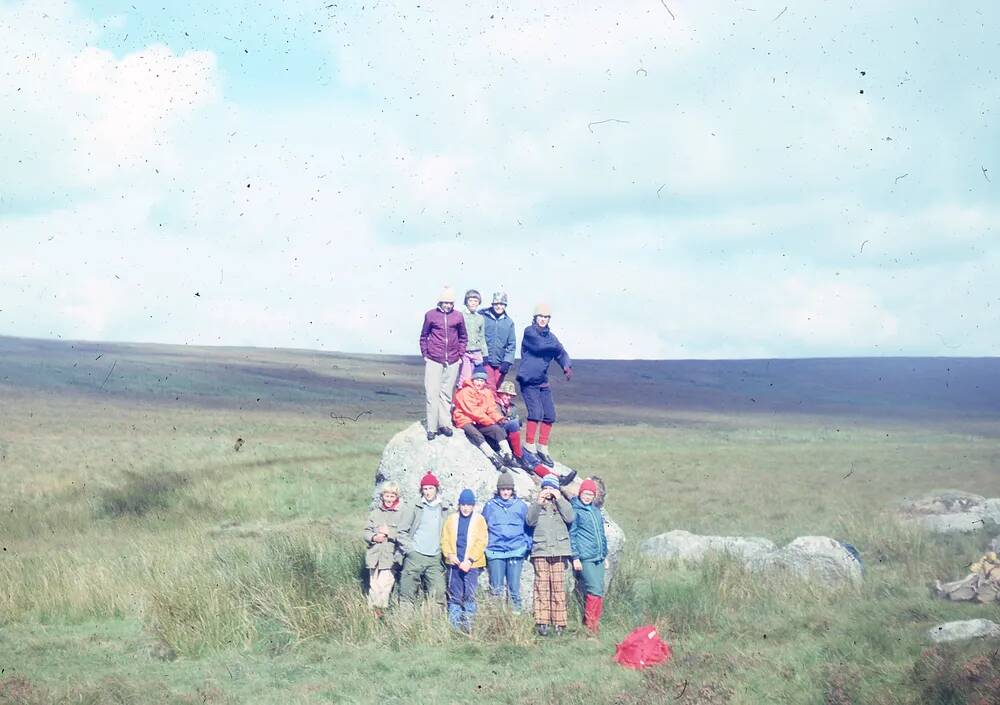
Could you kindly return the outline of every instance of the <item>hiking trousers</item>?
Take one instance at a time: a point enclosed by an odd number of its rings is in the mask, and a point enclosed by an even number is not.
[[[495,424],[484,426],[479,426],[473,423],[469,423],[462,427],[462,429],[469,441],[478,447],[489,438],[493,443],[497,445],[502,441],[506,440],[506,434],[504,430],[501,426]]]
[[[426,556],[415,551],[406,554],[401,572],[399,589],[400,601],[414,604],[422,587],[426,591],[428,598],[442,604],[444,603],[445,585],[445,569],[440,554],[433,556]]]
[[[454,387],[459,368],[458,362],[446,366],[431,360],[425,360],[425,374],[424,378],[426,402],[426,413],[427,431],[431,432],[445,426],[451,426],[451,410]]]
[[[597,560],[581,560],[582,570],[575,573],[579,585],[582,583],[583,593],[589,595],[594,595],[600,597],[604,595],[605,567],[604,559]]]
[[[527,420],[532,421],[539,421],[553,425],[556,421],[556,411],[551,389],[548,383],[540,385],[521,384],[520,387],[523,400],[527,409]],[[533,443],[533,438],[528,440]]]
[[[535,624],[550,624],[563,627],[567,626],[567,617],[566,596],[564,580],[565,572],[565,557],[538,556],[531,559],[535,574],[534,578],[533,607]]]
[[[389,604],[390,595],[396,580],[394,568],[384,569],[369,569],[369,585],[368,602],[369,606],[376,608],[387,608]]]

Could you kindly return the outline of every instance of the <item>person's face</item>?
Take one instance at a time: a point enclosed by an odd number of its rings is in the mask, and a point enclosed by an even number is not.
[[[443,312],[447,313],[451,312],[454,308],[454,302],[439,302],[440,307]]]
[[[551,317],[548,315],[539,315],[534,318],[538,327],[543,328],[547,327],[549,323]]]
[[[500,303],[495,303],[491,306],[494,312],[498,316],[504,313],[506,308],[506,304]]]
[[[467,307],[471,312],[475,312],[480,304],[481,303],[479,299],[475,297],[470,297],[466,302]]]
[[[461,504],[459,507],[460,514],[464,517],[469,517],[472,513],[474,509],[474,505]]]
[[[393,504],[398,498],[397,493],[390,491],[386,491],[382,493],[382,500],[384,504],[389,505]]]
[[[472,381],[473,386],[478,390],[482,390],[486,385],[486,381],[481,378],[473,378]]]
[[[511,398],[510,394],[504,393],[498,393],[498,397],[501,402],[506,405],[510,404]]]
[[[595,493],[589,490],[580,493],[579,496],[580,501],[585,505],[591,505],[595,498]]]
[[[505,500],[509,500],[513,495],[515,491],[511,488],[501,488],[499,491],[499,496]]]
[[[425,485],[421,487],[421,492],[424,499],[428,501],[432,501],[436,498],[437,492],[437,487],[430,485]]]

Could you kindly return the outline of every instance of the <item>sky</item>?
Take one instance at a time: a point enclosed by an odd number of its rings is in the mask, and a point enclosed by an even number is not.
[[[522,328],[538,301],[552,305],[552,326],[572,356],[580,358],[740,358],[914,355],[994,356],[1000,348],[1000,7],[994,0],[844,2],[745,0],[625,0],[617,2],[236,2],[0,0],[0,336],[301,348],[351,352],[416,354],[420,323],[444,287],[508,292],[512,319]]]

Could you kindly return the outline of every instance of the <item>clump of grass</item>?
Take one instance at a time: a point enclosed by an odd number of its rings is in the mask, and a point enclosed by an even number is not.
[[[938,705],[1000,705],[1000,654],[995,650],[971,656],[962,647],[950,646],[938,646],[923,651],[915,663],[912,674],[913,680],[920,685],[919,703]]]
[[[97,515],[108,518],[119,518],[128,516],[141,517],[151,512],[169,509],[178,499],[181,492],[190,482],[189,478],[184,474],[172,471],[159,471],[144,473],[126,471],[124,482],[118,486],[105,489],[100,492],[97,499]]]

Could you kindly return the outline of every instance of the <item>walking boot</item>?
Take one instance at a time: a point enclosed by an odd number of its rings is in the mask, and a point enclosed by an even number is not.
[[[443,426],[438,428],[438,433],[447,437],[450,437],[454,434],[451,428],[447,426]]]
[[[577,474],[575,470],[571,470],[559,478],[559,486],[564,487],[572,482],[575,478]]]
[[[565,627],[557,625],[554,628],[554,633],[556,637],[562,636],[562,635],[564,631]]]
[[[552,458],[548,455],[540,451],[539,450],[536,454],[540,462],[550,468],[554,467],[554,462]]]
[[[427,440],[429,441],[433,441],[436,437],[437,434],[433,431],[428,431],[427,434]]]
[[[521,469],[528,473],[533,472],[536,465],[538,464],[536,459],[527,452],[525,451],[517,461]]]
[[[503,461],[497,454],[492,454],[487,456],[489,460],[493,465],[498,472],[504,472],[506,468]]]

